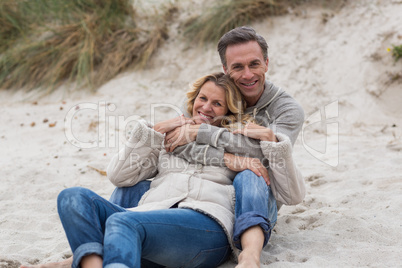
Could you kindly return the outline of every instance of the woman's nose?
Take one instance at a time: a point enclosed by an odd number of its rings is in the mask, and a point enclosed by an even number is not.
[[[205,103],[203,107],[205,111],[210,111],[212,108],[212,103],[208,102],[206,103]]]

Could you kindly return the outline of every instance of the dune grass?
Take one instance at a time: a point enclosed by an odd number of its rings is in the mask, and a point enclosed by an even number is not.
[[[270,16],[279,15],[287,13],[289,7],[305,1],[299,0],[225,0],[217,2],[212,6],[208,8],[198,16],[189,19],[183,26],[185,35],[191,40],[195,40],[202,43],[213,42],[217,42],[222,35],[228,31],[236,27],[249,24],[253,21]]]
[[[392,56],[394,57],[395,61],[397,61],[402,58],[402,45],[397,46],[393,45],[393,47],[391,51],[392,51]]]
[[[168,28],[178,10],[174,4],[170,4],[158,7],[159,12],[155,11],[151,14],[146,10],[140,14],[134,8],[131,0],[16,0],[0,2],[0,83],[0,89],[23,89],[43,88],[49,91],[69,82],[71,87],[87,87],[95,89],[122,72],[131,68],[144,69],[152,56],[169,36]],[[215,2],[213,6],[208,7],[199,15],[183,23],[182,32],[194,43],[202,45],[207,42],[216,42],[226,32],[240,25],[246,25],[258,19],[287,13],[289,9],[306,2],[314,1],[320,3],[324,3],[341,0],[224,0]]]
[[[29,27],[28,21],[23,19],[24,15],[24,11],[19,8],[18,2],[10,1],[1,1],[0,4],[0,53],[1,53],[13,45],[16,40],[22,36],[23,36]]]
[[[337,0],[225,0],[215,2],[215,5],[208,7],[199,15],[191,18],[183,24],[183,30],[186,37],[194,43],[204,44],[207,43],[216,43],[224,33],[236,27],[249,24],[252,22],[271,16],[276,16],[285,14],[295,7],[304,3],[310,2],[316,5],[327,6],[329,7],[337,5],[343,1]]]
[[[152,26],[148,29],[144,29],[137,26],[138,16],[129,0],[64,0],[37,0],[33,1],[17,1],[12,4],[1,4],[0,20],[8,26],[1,30],[0,81],[0,88],[24,88],[28,89],[39,88],[51,90],[66,82],[73,83],[77,86],[85,86],[94,89],[103,84],[121,72],[131,67],[144,67],[152,55],[167,37],[166,21],[172,18],[172,14],[175,10],[175,6],[168,6],[162,10],[164,14],[156,14],[147,18]],[[23,24],[18,23],[25,20]]]

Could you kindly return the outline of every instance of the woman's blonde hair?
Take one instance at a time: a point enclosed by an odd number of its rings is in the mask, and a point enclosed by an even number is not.
[[[224,116],[221,122],[222,126],[232,131],[249,122],[254,122],[254,119],[250,116],[244,114],[246,103],[243,99],[241,94],[239,90],[232,80],[230,79],[229,75],[220,72],[201,77],[194,82],[191,87],[187,94],[187,111],[192,117],[194,103],[202,87],[206,82],[210,81],[224,90],[228,109],[228,113]]]

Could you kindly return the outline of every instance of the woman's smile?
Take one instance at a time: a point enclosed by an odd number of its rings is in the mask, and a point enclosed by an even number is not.
[[[225,90],[217,85],[211,81],[207,81],[201,88],[194,102],[193,111],[193,119],[196,124],[206,123],[208,124],[219,125],[223,116],[227,113],[228,110],[226,100]]]

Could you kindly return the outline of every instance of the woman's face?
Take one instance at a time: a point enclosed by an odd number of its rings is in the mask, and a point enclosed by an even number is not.
[[[193,109],[193,120],[198,124],[205,123],[214,125],[219,126],[223,116],[228,112],[225,93],[224,89],[216,85],[211,81],[207,81],[201,88],[199,93],[196,98],[194,102]]]

